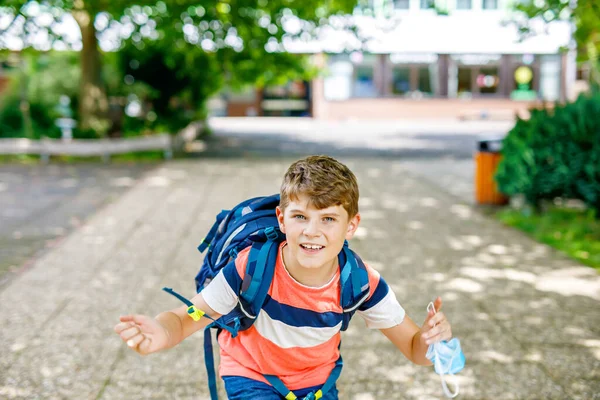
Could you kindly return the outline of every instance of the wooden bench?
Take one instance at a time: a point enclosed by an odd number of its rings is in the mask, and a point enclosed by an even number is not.
[[[37,141],[26,139],[0,139],[0,154],[33,154],[40,155],[42,162],[47,163],[51,155],[64,155],[85,157],[90,156],[101,156],[104,162],[108,162],[111,155],[138,152],[143,151],[162,150],[164,155],[165,159],[171,159],[173,154],[172,145],[172,140],[170,134],[157,134],[155,135],[123,139],[77,139],[71,140],[51,139],[45,138],[41,140]]]

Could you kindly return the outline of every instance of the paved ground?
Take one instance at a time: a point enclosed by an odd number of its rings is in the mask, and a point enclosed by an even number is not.
[[[38,257],[24,273],[18,275],[0,290],[0,398],[138,399],[155,398],[207,398],[200,335],[194,336],[175,349],[142,359],[126,349],[111,330],[119,314],[130,311],[154,314],[178,303],[159,289],[165,284],[191,294],[201,255],[194,249],[212,223],[216,212],[246,197],[275,192],[286,166],[297,157],[258,157],[248,140],[246,157],[238,158],[209,151],[203,158],[165,163],[143,175],[132,188],[98,210],[54,248]],[[481,215],[471,204],[466,181],[469,173],[454,165],[469,166],[469,156],[460,157],[450,154],[386,157],[374,154],[358,157],[353,153],[338,156],[356,171],[361,187],[362,226],[352,246],[387,278],[410,315],[419,322],[424,318],[426,302],[441,294],[456,335],[462,340],[468,367],[459,375],[462,399],[600,399],[600,278],[597,273]],[[422,399],[443,398],[438,377],[428,368],[412,366],[377,332],[368,332],[358,318],[343,338],[344,370],[340,382],[341,399]],[[426,177],[437,177],[443,171],[451,178],[441,185]],[[464,189],[458,189],[451,183],[462,176]],[[229,141],[231,134],[223,133],[218,140]]]
[[[29,266],[32,259],[41,252],[58,245],[68,233],[82,225],[87,217],[100,209],[108,203],[115,200],[124,192],[134,185],[142,174],[156,165],[143,162],[143,164],[114,164],[109,166],[98,164],[82,164],[74,165],[56,164],[47,166],[35,165],[0,165],[0,289],[14,276]]]
[[[218,132],[219,145],[212,149],[211,154],[220,156],[275,157],[309,154],[323,152],[339,156],[378,157],[401,159],[453,157],[454,158],[471,158],[478,139],[483,138],[503,136],[511,127],[511,122],[495,121],[477,121],[461,122],[454,120],[442,120],[364,121],[356,120],[334,121],[317,121],[305,118],[213,118],[210,125]]]

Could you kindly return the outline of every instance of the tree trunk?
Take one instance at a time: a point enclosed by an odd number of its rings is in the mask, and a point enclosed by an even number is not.
[[[82,37],[82,48],[80,52],[81,75],[80,82],[79,102],[78,106],[79,116],[78,128],[82,130],[86,130],[93,129],[99,136],[104,136],[109,126],[107,118],[108,102],[101,74],[102,69],[101,56],[98,46],[94,24],[94,16],[84,9],[75,9],[72,13],[76,21],[80,28]]]

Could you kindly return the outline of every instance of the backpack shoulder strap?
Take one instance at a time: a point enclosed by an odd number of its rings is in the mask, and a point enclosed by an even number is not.
[[[242,311],[248,318],[255,319],[260,311],[264,303],[273,278],[278,254],[279,244],[282,238],[281,232],[277,229],[272,227],[267,227],[262,233],[266,241],[262,242],[260,241],[254,242],[250,251],[243,281],[239,297],[239,304]]]
[[[354,313],[367,299],[370,292],[368,275],[365,264],[358,255],[348,248],[346,243],[339,255],[339,262],[341,270],[340,277],[341,294],[340,298],[343,311],[343,317],[342,330],[346,330],[350,320]]]

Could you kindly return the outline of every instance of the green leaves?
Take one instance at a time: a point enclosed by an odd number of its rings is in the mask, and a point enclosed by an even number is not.
[[[130,89],[132,94],[144,93],[157,113],[178,122],[168,126],[173,130],[179,129],[191,119],[202,117],[206,100],[224,86],[237,90],[249,85],[257,86],[311,78],[315,73],[306,56],[284,52],[284,42],[294,39],[312,37],[318,27],[328,22],[327,18],[333,15],[352,13],[356,0],[90,0],[3,0],[0,12],[13,15],[15,23],[0,33],[0,49],[8,47],[8,38],[19,34],[24,46],[46,51],[54,48],[79,50],[82,46],[81,81],[82,88],[91,83],[102,91],[104,86],[108,87],[108,96],[126,96],[124,89]],[[68,38],[59,31],[60,21],[70,15],[77,20],[80,30],[91,33],[87,38],[93,37],[95,28],[97,41]],[[106,78],[106,72],[98,74],[103,68],[101,55],[95,50],[99,42],[103,50],[110,49],[119,52],[121,70]],[[102,118],[103,111],[99,109],[81,109],[79,116]],[[39,33],[50,39],[41,45],[31,39]],[[45,23],[39,19],[39,14],[44,14]],[[107,82],[97,81],[101,74]],[[86,90],[80,89],[81,96],[85,96]],[[80,105],[89,104],[81,100]]]
[[[590,207],[597,209],[600,216],[600,121],[598,117],[600,110],[600,93],[593,96],[580,96],[576,102],[563,105],[555,105],[553,109],[531,110],[530,120],[519,120],[503,142],[503,159],[499,166],[496,176],[500,191],[509,195],[523,194],[534,207],[542,200],[552,200],[557,197],[581,199]]]

